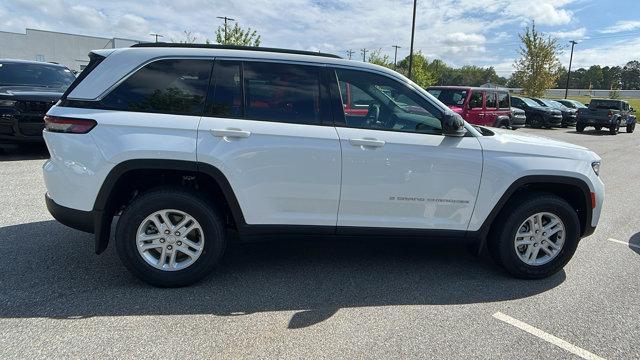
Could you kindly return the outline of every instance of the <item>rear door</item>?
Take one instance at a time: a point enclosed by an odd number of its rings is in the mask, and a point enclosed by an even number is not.
[[[471,94],[469,95],[469,99],[467,107],[466,115],[466,119],[469,123],[479,125],[484,125],[484,118],[485,114],[484,109],[484,99],[483,92],[475,90],[470,90]]]
[[[419,95],[409,86],[385,75],[372,72],[349,69],[336,69],[338,84],[349,84],[366,92],[375,102],[372,107],[376,109],[364,123],[351,123],[348,117],[337,119],[337,129],[342,147],[343,170],[340,206],[338,220],[338,232],[348,233],[366,228],[426,229],[467,230],[478,190],[482,168],[482,151],[476,137],[446,137],[442,135],[441,126],[442,110]]]
[[[494,91],[485,91],[485,113],[483,121],[484,125],[489,126],[495,126],[498,114],[498,106],[497,93]]]
[[[323,67],[299,64],[216,59],[206,108],[198,129],[197,156],[199,161],[215,166],[226,176],[237,198],[247,225],[316,225],[336,227],[341,170],[340,144],[330,115],[328,92],[322,80]]]

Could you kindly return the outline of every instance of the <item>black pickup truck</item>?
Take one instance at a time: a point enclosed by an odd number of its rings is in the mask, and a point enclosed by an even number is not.
[[[73,72],[64,66],[50,63],[19,60],[6,60],[0,59],[0,144],[9,143],[42,142],[42,131],[44,127],[44,116],[51,106],[56,102],[75,79]]]
[[[592,99],[587,108],[578,109],[576,128],[576,132],[583,132],[586,126],[592,126],[598,131],[604,128],[609,130],[609,134],[616,135],[619,131],[620,127],[625,127],[628,134],[634,132],[636,121],[635,110],[630,106],[628,102],[622,100],[604,99]]]

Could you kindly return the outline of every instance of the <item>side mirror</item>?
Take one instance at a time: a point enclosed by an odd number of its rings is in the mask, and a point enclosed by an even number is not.
[[[630,107],[629,111],[631,112],[635,112],[635,109],[632,107]]]
[[[466,132],[464,125],[464,121],[460,115],[456,113],[445,113],[444,117],[442,121],[442,132],[444,136],[456,137],[460,137],[465,136]]]

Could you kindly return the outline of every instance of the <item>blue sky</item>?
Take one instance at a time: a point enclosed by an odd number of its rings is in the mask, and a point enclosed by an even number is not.
[[[263,46],[281,47],[330,52],[345,56],[348,49],[357,50],[353,59],[361,59],[360,49],[378,49],[392,56],[392,45],[400,45],[399,58],[408,55],[410,39],[412,0],[356,0],[350,1],[320,0],[250,0],[244,1],[190,0],[105,1],[101,0],[5,0],[0,3],[0,30],[18,32],[31,28],[103,36],[151,40],[150,31],[164,34],[166,39],[182,40],[184,30],[190,30],[201,40],[214,38],[214,30],[221,22],[215,16],[228,16],[236,19],[242,25],[257,29],[263,38]],[[565,47],[571,39],[578,40],[573,63],[578,66],[601,65],[622,65],[630,60],[640,59],[640,0],[418,0],[415,49],[420,50],[431,59],[439,58],[454,66],[469,64],[495,67],[501,75],[510,75],[518,47],[517,34],[533,19],[541,31],[556,36]],[[569,49],[559,57],[563,64],[568,64]]]

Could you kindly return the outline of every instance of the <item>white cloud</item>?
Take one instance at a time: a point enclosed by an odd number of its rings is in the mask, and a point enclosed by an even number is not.
[[[586,32],[586,28],[582,27],[574,30],[566,31],[561,31],[551,32],[549,33],[550,35],[559,39],[581,39],[585,37]]]
[[[607,34],[612,33],[616,33],[625,31],[629,31],[637,29],[640,29],[640,21],[618,21],[612,26],[606,28],[600,31],[601,33],[605,33]]]
[[[9,2],[0,2],[0,11],[13,15],[0,17],[0,30],[23,31],[27,27],[110,37],[123,37],[144,40],[153,40],[147,33],[156,32],[163,34],[165,40],[182,40],[184,30],[189,30],[201,41],[214,38],[215,28],[222,23],[216,16],[231,16],[243,26],[255,29],[262,35],[262,44],[266,46],[328,51],[344,56],[347,49],[381,49],[392,56],[392,45],[400,45],[399,58],[408,55],[411,27],[412,0],[353,0],[346,2],[335,0],[263,0],[241,1],[207,0],[104,1],[100,0],[14,0]],[[538,24],[549,26],[571,23],[573,13],[566,7],[576,0],[441,0],[418,2],[415,48],[431,58],[438,57],[452,64],[487,64],[515,53],[517,41],[512,34],[519,30],[521,24],[533,19]],[[497,55],[499,51],[510,53]]]

